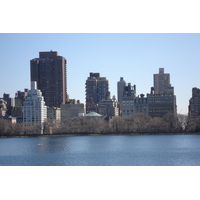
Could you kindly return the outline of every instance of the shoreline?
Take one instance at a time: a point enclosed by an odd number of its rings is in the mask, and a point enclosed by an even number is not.
[[[134,136],[145,135],[200,135],[200,132],[187,132],[179,133],[181,132],[173,133],[165,133],[161,132],[163,133],[83,133],[65,134],[39,134],[21,135],[1,135],[0,138],[20,138],[37,137],[69,137],[86,136],[109,136],[125,135],[129,136],[130,135]]]

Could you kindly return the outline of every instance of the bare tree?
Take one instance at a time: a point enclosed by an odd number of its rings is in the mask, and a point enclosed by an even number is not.
[[[188,123],[188,116],[183,114],[177,114],[178,120],[179,123],[182,128],[182,129],[184,132],[186,128]]]
[[[149,131],[151,124],[151,117],[143,113],[137,113],[139,114],[134,114],[133,117],[134,121],[134,125],[136,128],[136,132],[149,132]]]
[[[164,130],[164,124],[162,118],[158,117],[155,117],[151,119],[151,122],[149,126],[150,126],[149,129],[150,132],[159,133],[163,132]]]
[[[177,115],[176,115],[172,113],[168,113],[164,115],[162,119],[163,119],[163,123],[166,123],[165,132],[172,133],[176,132],[180,132],[182,129],[179,123],[178,124],[178,120]]]

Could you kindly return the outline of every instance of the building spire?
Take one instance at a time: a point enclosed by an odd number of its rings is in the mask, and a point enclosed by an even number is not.
[[[37,82],[35,81],[31,81],[31,90],[37,90]]]

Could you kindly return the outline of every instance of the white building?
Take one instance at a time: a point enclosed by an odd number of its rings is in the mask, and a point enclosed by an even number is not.
[[[37,82],[33,81],[31,83],[31,90],[29,90],[28,94],[24,102],[23,103],[23,122],[24,122],[31,125],[39,125],[44,123],[47,118],[47,108],[45,105],[44,98],[41,91],[37,89]]]

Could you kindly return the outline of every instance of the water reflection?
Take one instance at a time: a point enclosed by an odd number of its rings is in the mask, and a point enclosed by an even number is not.
[[[59,138],[49,137],[40,137],[40,139],[41,140],[37,141],[36,147],[33,148],[33,152],[34,151],[37,153],[46,153],[46,152],[50,153],[53,152],[51,153],[70,151],[69,144],[68,146],[67,140],[63,140]]]

